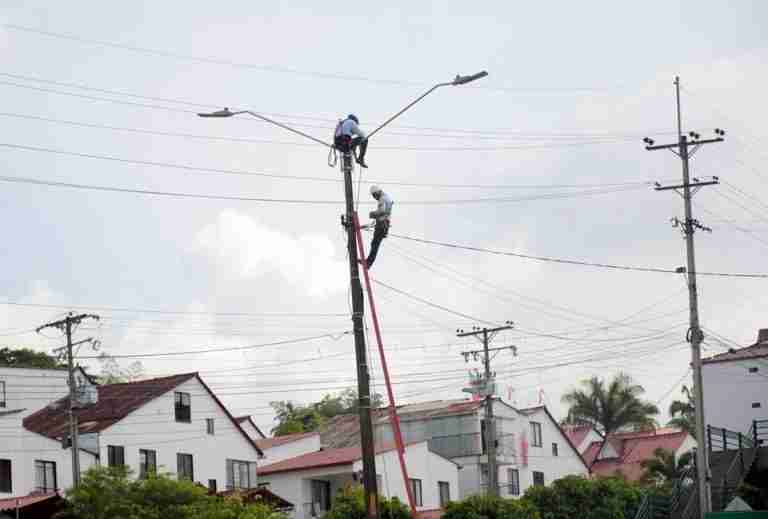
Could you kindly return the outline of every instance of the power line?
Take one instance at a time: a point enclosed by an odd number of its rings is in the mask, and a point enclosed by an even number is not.
[[[471,251],[538,261],[575,265],[617,270],[672,274],[682,274],[675,269],[669,269],[654,267],[631,266],[561,258],[533,255],[483,248],[475,246],[456,244],[390,233],[388,236],[421,243],[456,249]],[[697,271],[698,275],[718,277],[748,278],[767,279],[768,274],[762,273],[738,273],[704,272]]]

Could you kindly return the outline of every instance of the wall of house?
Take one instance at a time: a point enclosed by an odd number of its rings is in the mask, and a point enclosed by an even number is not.
[[[266,449],[263,449],[265,457],[262,463],[263,465],[275,463],[283,460],[288,459],[304,454],[319,451],[321,446],[320,435],[316,434],[291,442]]]
[[[0,381],[5,382],[6,398],[5,407],[0,409],[0,411],[5,410],[24,409],[24,417],[44,407],[51,402],[67,395],[68,391],[68,375],[66,370],[16,368],[0,367]]]
[[[768,419],[768,358],[761,359],[729,361],[704,364],[702,369],[706,423],[713,426],[725,428],[737,432],[747,433],[754,420]],[[757,372],[749,373],[750,368],[757,368]]]
[[[155,399],[101,433],[100,438],[100,452],[103,465],[108,463],[108,445],[124,446],[125,462],[138,476],[139,470],[139,449],[156,450],[158,472],[177,473],[177,453],[191,454],[193,458],[193,470],[194,480],[207,486],[209,480],[216,480],[218,490],[224,490],[227,484],[226,459],[256,462],[259,455],[253,446],[196,379],[191,379],[162,396]],[[191,394],[191,423],[175,422],[174,392],[186,392]],[[214,435],[206,433],[206,418],[214,418]]]
[[[438,480],[448,482],[452,498],[458,499],[458,465],[429,451],[426,442],[406,446],[405,458],[409,479],[420,479],[422,483],[422,505],[416,509],[426,510],[439,508]],[[393,450],[376,456],[376,470],[382,481],[382,488],[380,492],[388,497],[398,497],[404,504],[408,502],[397,452]],[[362,472],[362,461],[357,460],[353,468],[355,472]]]

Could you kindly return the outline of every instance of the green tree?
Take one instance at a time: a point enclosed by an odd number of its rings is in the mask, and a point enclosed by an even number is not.
[[[274,436],[315,431],[320,429],[327,419],[343,414],[357,413],[359,409],[357,391],[351,387],[338,394],[325,394],[320,401],[307,405],[297,404],[290,401],[274,401],[269,403],[275,412],[275,418],[278,423],[272,430]],[[383,399],[380,394],[374,393],[371,398],[374,408],[382,407]]]
[[[113,384],[131,382],[139,380],[144,377],[144,370],[143,365],[140,361],[136,361],[130,364],[125,368],[121,367],[115,358],[105,353],[99,355],[98,360],[101,365],[101,372],[97,377],[100,384]]]
[[[668,421],[667,425],[678,428],[686,432],[695,438],[695,408],[693,395],[689,387],[683,384],[682,390],[685,400],[674,400],[669,407],[669,413],[672,418]]]
[[[11,348],[5,347],[0,349],[0,366],[51,369],[55,369],[66,368],[66,364],[60,362],[54,357],[42,352],[38,352],[29,348]]]
[[[363,488],[359,485],[354,485],[342,488],[335,497],[333,501],[331,510],[323,517],[326,519],[366,519],[365,501]],[[410,519],[412,516],[409,508],[396,497],[389,499],[379,496],[379,516],[385,519]]]
[[[582,382],[583,389],[574,389],[564,395],[561,400],[569,406],[567,424],[592,425],[604,436],[599,452],[600,452],[611,434],[629,428],[641,429],[654,428],[656,424],[654,417],[659,413],[657,406],[640,398],[646,392],[642,386],[634,383],[629,375],[618,373],[606,387],[605,381],[596,376]],[[592,464],[598,459],[597,455]]]
[[[641,461],[641,465],[645,470],[642,480],[643,483],[661,486],[670,483],[679,478],[683,471],[690,466],[692,459],[692,452],[686,452],[677,459],[673,451],[661,448],[654,449],[653,458]]]
[[[449,502],[442,517],[444,519],[538,519],[543,518],[531,502],[524,500],[511,500],[498,497],[493,497],[482,495],[475,495],[458,502]]]
[[[618,478],[602,478],[589,480],[578,476],[568,476],[555,481],[549,486],[535,486],[528,489],[522,499],[538,511],[542,519],[622,519],[633,518],[642,498],[641,490],[638,486]]]
[[[276,512],[264,504],[246,504],[238,496],[227,498],[208,496],[205,488],[189,481],[180,481],[165,475],[151,476],[147,479],[133,480],[127,467],[93,467],[85,473],[79,486],[67,491],[68,508],[57,517],[61,519],[281,519],[287,519],[284,514]]]

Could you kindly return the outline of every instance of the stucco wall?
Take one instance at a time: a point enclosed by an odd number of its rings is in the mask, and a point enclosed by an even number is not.
[[[744,433],[748,432],[753,420],[768,419],[768,359],[758,359],[754,360],[732,361],[703,364],[703,382],[706,424]],[[758,368],[757,373],[750,373],[748,368]],[[761,404],[759,408],[752,408],[753,403]]]

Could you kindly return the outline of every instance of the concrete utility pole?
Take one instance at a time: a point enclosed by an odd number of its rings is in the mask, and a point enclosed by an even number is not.
[[[353,183],[352,184],[353,157],[352,152],[342,153],[342,169],[345,187],[346,214],[344,221],[348,236],[348,256],[350,270],[353,330],[356,356],[359,406],[359,415],[363,464],[363,482],[367,515],[368,519],[376,519],[378,515],[378,493],[375,463],[375,447],[371,412],[370,379],[363,324],[364,302],[360,278],[356,238]]]
[[[69,433],[71,441],[72,470],[73,486],[78,486],[80,482],[80,473],[79,452],[78,431],[77,418],[74,413],[74,404],[76,387],[74,373],[75,370],[72,350],[74,345],[72,341],[73,326],[77,325],[82,321],[86,319],[94,319],[99,320],[99,316],[92,314],[83,314],[75,315],[71,312],[63,319],[46,324],[35,329],[38,333],[47,328],[56,328],[64,331],[67,340],[66,351],[68,370],[69,402],[68,410],[69,426]]]
[[[493,401],[495,373],[491,373],[490,362],[491,364],[490,352],[496,352],[504,350],[512,350],[516,353],[516,346],[508,346],[497,348],[489,348],[489,343],[498,332],[514,328],[509,321],[508,325],[489,329],[473,327],[473,331],[467,332],[457,329],[457,337],[463,337],[472,336],[480,339],[484,349],[461,352],[468,363],[470,354],[476,359],[479,353],[483,355],[484,373],[482,388],[479,393],[485,396],[485,441],[488,464],[488,495],[499,496],[498,473],[498,467],[496,451],[496,431],[493,410]]]
[[[723,141],[724,131],[718,128],[714,130],[717,137],[710,139],[701,139],[699,133],[691,132],[687,135],[682,134],[682,125],[680,95],[680,79],[675,77],[678,139],[677,143],[671,144],[655,145],[654,140],[645,137],[646,150],[668,149],[680,158],[682,163],[682,184],[678,185],[662,186],[656,183],[655,191],[674,190],[683,197],[685,214],[683,222],[676,218],[671,219],[674,227],[681,227],[686,243],[687,269],[677,269],[688,274],[687,282],[689,294],[689,328],[686,339],[691,343],[692,366],[694,387],[695,428],[698,445],[696,456],[699,508],[701,518],[711,510],[710,480],[707,448],[704,447],[705,435],[704,398],[701,356],[701,343],[704,337],[699,321],[694,242],[694,234],[697,228],[711,233],[711,230],[692,217],[692,197],[701,187],[719,184],[719,177],[714,177],[709,181],[701,181],[695,177],[691,184],[689,173],[689,161],[701,145]]]

